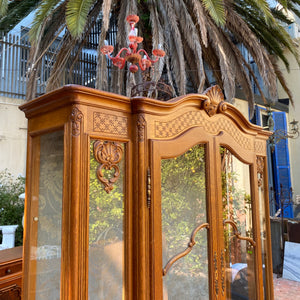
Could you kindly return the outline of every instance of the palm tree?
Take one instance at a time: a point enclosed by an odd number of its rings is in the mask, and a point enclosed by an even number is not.
[[[153,80],[158,81],[164,71],[168,76],[168,82],[172,87],[175,94],[181,95],[186,93],[187,80],[196,92],[202,92],[208,82],[209,73],[212,73],[216,81],[222,88],[228,101],[234,99],[236,86],[241,87],[247,100],[253,105],[253,93],[250,79],[254,80],[260,91],[262,98],[265,99],[260,85],[250,66],[242,53],[240,45],[247,50],[257,65],[261,77],[273,100],[276,98],[276,83],[278,79],[293,102],[293,98],[278,67],[278,58],[283,61],[288,70],[289,65],[283,51],[286,47],[294,56],[299,64],[298,52],[296,46],[279,21],[289,24],[291,21],[280,11],[270,8],[267,0],[143,0],[126,0],[122,1],[110,0],[43,0],[38,7],[30,33],[32,45],[30,58],[29,79],[27,91],[27,100],[35,97],[35,86],[42,55],[59,34],[65,30],[64,38],[47,84],[48,91],[60,86],[63,71],[74,48],[78,51],[83,47],[92,27],[101,15],[102,21],[102,27],[99,39],[99,46],[103,45],[108,31],[111,16],[118,16],[117,47],[126,45],[127,29],[126,18],[128,14],[139,14],[144,21],[139,23],[139,30],[141,34],[149,37],[143,45],[145,49],[154,48],[161,44],[166,51],[166,55],[153,70]],[[117,69],[112,72],[112,79],[113,85],[108,83],[106,73],[107,63],[104,56],[98,55],[96,88],[107,90],[118,93],[128,94],[129,90],[128,75],[126,71]],[[300,15],[297,6],[300,0],[279,0],[280,5]],[[139,74],[133,75],[138,80]]]
[[[24,1],[14,0],[9,1],[7,0],[0,0],[0,31],[3,35],[4,34],[8,32],[19,22],[25,17],[32,11],[34,10],[39,1],[40,0],[28,0]]]

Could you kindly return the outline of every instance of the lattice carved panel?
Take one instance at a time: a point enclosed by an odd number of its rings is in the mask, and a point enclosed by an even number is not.
[[[255,143],[255,152],[257,152],[259,154],[265,155],[266,153],[266,141],[262,141],[256,140]]]
[[[155,138],[172,138],[178,135],[188,129],[196,126],[203,127],[204,130],[209,133],[215,135],[221,131],[225,131],[231,135],[237,143],[247,150],[253,150],[253,145],[251,140],[243,134],[240,131],[234,124],[231,120],[224,118],[219,118],[216,120],[211,119],[207,120],[200,111],[190,111],[192,112],[187,112],[176,118],[167,122],[155,121]]]
[[[107,133],[115,135],[126,136],[128,135],[128,121],[127,117],[119,116],[98,112],[94,112],[93,117],[93,131],[98,132]]]

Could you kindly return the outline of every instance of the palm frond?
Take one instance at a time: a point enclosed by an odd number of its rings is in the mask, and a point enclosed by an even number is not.
[[[157,10],[157,6],[154,0],[150,0],[148,6],[149,6],[150,14],[150,20],[152,31],[152,48],[154,49],[158,48],[158,45],[164,45],[164,40],[163,29],[159,19]],[[160,79],[165,63],[165,59],[163,58],[158,61],[158,66],[157,63],[154,67],[153,66],[154,72],[152,80],[156,82]]]
[[[217,25],[223,26],[225,23],[226,18],[225,17],[225,13],[224,4],[223,0],[201,0],[201,1],[206,9],[209,13],[209,14]]]
[[[261,15],[263,15],[266,22],[266,23],[270,25],[271,24],[275,22],[275,20],[271,12],[271,10],[269,4],[267,0],[249,0],[249,3],[256,9],[261,12]]]
[[[170,0],[166,0],[163,5],[160,6],[160,10],[164,10],[167,17],[164,21],[165,21],[164,26],[165,31],[170,31],[170,38],[169,42],[170,50],[172,54],[170,63],[175,75],[175,81],[178,88],[180,94],[185,94],[186,86],[186,78],[184,58],[183,45],[181,34],[178,25],[178,18],[176,15],[174,8],[174,4]]]
[[[221,31],[210,18],[207,18],[208,29],[209,31],[210,41],[215,50],[218,57],[221,71],[224,91],[227,101],[232,102],[234,98],[235,92],[235,83],[236,65],[233,63],[232,50],[229,46],[226,39]]]
[[[187,46],[189,46],[193,54],[194,64],[197,69],[196,75],[198,78],[199,84],[197,88],[197,92],[202,92],[204,88],[205,79],[202,55],[202,50],[201,45],[199,40],[199,36],[195,28],[195,26],[185,4],[182,0],[178,0],[178,5],[174,7],[176,10],[176,14],[182,17],[178,17],[179,24],[180,26],[181,32],[186,33],[185,38]]]
[[[102,8],[102,24],[101,31],[99,39],[99,43],[97,52],[98,52],[97,70],[96,75],[97,73],[96,84],[96,88],[107,91],[109,89],[108,84],[108,79],[107,81],[108,76],[107,67],[107,61],[106,57],[100,54],[100,49],[104,43],[108,29],[109,25],[110,12],[112,3],[112,0],[107,0],[109,1],[103,1]]]
[[[276,60],[274,56],[270,56],[270,59],[272,63],[277,77],[282,87],[288,96],[289,100],[290,100],[292,105],[294,105],[294,101],[292,93],[288,87],[287,83],[283,74],[278,65]]]
[[[230,31],[234,33],[235,37],[242,43],[243,43],[250,53],[257,65],[262,78],[263,78],[265,85],[269,88],[271,96],[274,98],[276,97],[276,77],[274,72],[273,67],[270,61],[267,53],[265,49],[251,30],[247,24],[240,16],[236,11],[229,6],[227,6],[227,13],[226,26]]]
[[[78,38],[82,33],[86,25],[87,21],[87,17],[90,10],[95,1],[96,0],[69,0],[66,7],[66,23],[69,31],[74,38]]]
[[[43,35],[43,31],[41,29],[43,24],[49,20],[50,20],[53,14],[55,8],[59,2],[62,2],[59,0],[43,0],[39,6],[35,14],[31,29],[30,30],[29,35],[31,43],[33,43],[38,40],[39,36]],[[65,1],[60,4],[60,8],[61,7],[65,5]]]
[[[8,6],[8,0],[0,0],[0,17],[2,17],[6,14]]]
[[[200,1],[198,0],[191,0],[191,1],[193,8],[195,24],[198,25],[198,30],[200,33],[203,45],[204,45],[206,48],[208,43],[207,38],[207,30],[205,22],[207,22],[204,20],[206,20],[203,7]]]
[[[126,21],[126,16],[128,15],[129,9],[128,5],[129,5],[128,1],[121,1],[120,5],[120,9],[118,15],[118,28],[116,42],[116,47],[114,47],[118,50],[119,46],[126,45],[127,41],[126,40],[126,33],[128,33],[128,25]],[[124,94],[125,92],[124,85],[125,69],[121,70],[116,67],[112,66],[111,73],[112,71],[112,82],[114,83],[111,87],[111,91],[120,94]]]

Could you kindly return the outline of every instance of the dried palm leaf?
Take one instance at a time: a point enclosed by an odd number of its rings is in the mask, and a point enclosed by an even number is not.
[[[150,0],[148,5],[150,12],[150,20],[152,28],[152,45],[153,49],[157,49],[159,44],[160,45],[164,45],[164,40],[163,29],[158,16],[156,1],[154,0]],[[154,72],[152,80],[156,82],[161,78],[161,74],[162,74],[165,63],[165,59],[163,58],[161,59],[159,59],[159,60],[155,66],[153,66]]]
[[[174,78],[178,89],[180,94],[185,94],[186,85],[186,81],[185,66],[183,49],[182,45],[183,45],[181,34],[178,25],[178,19],[175,12],[174,8],[174,4],[170,0],[166,0],[163,2],[159,2],[160,6],[159,7],[161,13],[166,16],[163,26],[165,31],[169,31],[169,45],[172,56],[170,56],[170,62],[172,71],[174,71]]]
[[[245,22],[237,12],[227,3],[226,5],[227,13],[226,25],[229,30],[234,33],[235,37],[246,46],[257,65],[260,73],[263,79],[264,83],[269,89],[271,97],[274,99],[276,98],[276,78],[273,66],[263,45],[259,43],[259,41]]]
[[[234,98],[235,92],[235,83],[236,65],[234,62],[233,54],[232,50],[228,44],[227,40],[224,35],[211,19],[209,16],[207,19],[209,38],[210,36],[210,41],[212,45],[215,49],[218,57],[221,71],[224,91],[227,101],[232,102]]]
[[[191,17],[184,2],[182,0],[178,0],[178,4],[179,5],[175,6],[177,15],[178,15],[179,24],[181,28],[181,32],[185,33],[186,39],[185,39],[187,43],[191,49],[193,53],[194,60],[194,64],[197,69],[197,74],[199,82],[197,89],[198,93],[202,92],[204,88],[205,80],[204,70],[202,56],[202,51],[201,46],[197,32]]]
[[[206,19],[203,6],[199,0],[191,0],[192,5],[193,7],[194,17],[193,17],[195,24],[196,24],[201,35],[202,43],[206,48],[208,43],[207,36]]]
[[[294,101],[292,93],[288,87],[287,84],[286,80],[283,74],[278,65],[275,57],[271,56],[270,55],[270,59],[272,63],[277,77],[282,87],[288,96],[289,99],[292,105],[294,106]]]

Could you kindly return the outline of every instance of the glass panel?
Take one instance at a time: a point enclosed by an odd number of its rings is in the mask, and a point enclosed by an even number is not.
[[[124,209],[124,181],[125,159],[123,159],[124,145],[112,142],[96,141],[91,141],[90,150],[90,172],[89,195],[89,299],[122,299],[123,295],[124,259],[123,225]]]
[[[264,291],[266,292],[265,267],[267,264],[267,255],[266,250],[267,252],[266,225],[266,215],[265,204],[266,198],[265,200],[264,183],[264,164],[265,162],[263,157],[257,157],[257,176],[258,184],[259,208],[260,216],[259,214],[260,219],[261,241],[262,258],[263,274],[263,283]],[[266,298],[266,293],[265,295],[265,300]]]
[[[36,264],[36,295],[35,299],[60,299],[60,284],[61,258],[61,230],[62,208],[63,169],[64,140],[63,131],[59,131],[40,136],[40,168],[38,216],[38,232],[37,247],[35,252]]]
[[[221,147],[222,185],[223,217],[226,222],[224,229],[226,267],[227,299],[247,299],[252,300],[256,298],[255,293],[254,262],[254,249],[250,241],[242,240],[235,235],[236,228],[242,237],[253,238],[252,217],[252,207],[250,187],[250,172],[249,165],[245,164],[240,161],[227,149]]]
[[[162,160],[161,165],[161,190],[162,212],[162,233],[163,255],[163,267],[175,255],[186,249],[193,231],[197,226],[207,222],[206,211],[206,192],[205,169],[205,147],[202,145],[196,145],[184,154],[175,158]],[[180,259],[175,262],[163,279],[164,287],[164,299],[203,299],[207,300],[209,298],[208,275],[207,246],[207,234],[206,229],[201,229],[197,234],[195,240],[196,243],[189,254]]]

